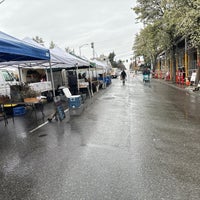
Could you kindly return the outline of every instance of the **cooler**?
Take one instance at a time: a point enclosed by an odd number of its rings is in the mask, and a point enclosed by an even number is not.
[[[77,108],[81,106],[82,102],[82,100],[81,95],[71,95],[71,93],[68,88],[63,88],[63,92],[67,98],[68,100],[68,104],[69,108]]]
[[[68,104],[70,108],[77,108],[81,106],[82,100],[82,99],[80,95],[73,95],[70,97],[68,97]]]
[[[13,110],[13,115],[16,116],[24,115],[26,112],[25,107],[24,106],[20,106],[18,107],[14,107]]]

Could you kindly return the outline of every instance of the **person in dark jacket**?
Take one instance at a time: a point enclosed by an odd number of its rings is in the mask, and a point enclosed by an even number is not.
[[[150,79],[150,70],[147,68],[146,67],[143,71],[143,81],[149,81]],[[148,79],[144,77],[146,76],[144,75],[148,75]]]
[[[123,70],[121,73],[121,79],[123,83],[123,86],[125,84],[125,80],[127,76],[126,72]]]

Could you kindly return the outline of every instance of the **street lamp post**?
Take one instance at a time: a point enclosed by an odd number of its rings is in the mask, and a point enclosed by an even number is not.
[[[79,54],[81,58],[81,48],[85,46],[90,45],[86,43],[87,44],[84,44],[80,46],[79,47]]]

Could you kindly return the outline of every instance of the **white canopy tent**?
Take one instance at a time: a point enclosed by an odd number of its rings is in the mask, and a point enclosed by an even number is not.
[[[61,47],[56,46],[52,49],[49,49],[51,57],[51,64],[53,68],[71,68],[76,66],[80,67],[81,66],[89,66],[90,62],[83,59],[77,57],[68,53],[60,48]],[[32,39],[28,37],[27,37],[22,40],[26,41],[26,42],[39,47],[43,47],[42,45],[36,42]]]
[[[87,61],[76,56],[68,53],[63,50],[57,46],[56,46],[52,49],[50,49],[50,52],[53,57],[52,58],[52,62],[54,62],[54,58],[57,58],[64,62],[65,64],[69,63],[72,64],[68,67],[75,67],[75,66],[79,67],[84,66],[88,66],[90,65],[89,61]]]
[[[66,66],[64,67],[71,67],[71,66],[73,63],[69,60],[65,59],[65,57],[59,52],[55,50],[51,50],[53,49],[49,50],[50,52],[51,57],[50,59],[52,68],[55,68],[57,64],[61,65],[62,67]],[[32,39],[28,37],[24,38],[23,41],[25,41],[30,44],[35,46],[42,47],[43,47],[43,46]],[[40,65],[42,68],[42,66],[44,67],[48,67],[45,64],[44,65]]]
[[[96,68],[106,70],[107,71],[111,69],[111,66],[108,65],[107,61],[101,61],[96,59],[92,59],[94,60],[91,60],[91,62],[95,63],[96,67]]]

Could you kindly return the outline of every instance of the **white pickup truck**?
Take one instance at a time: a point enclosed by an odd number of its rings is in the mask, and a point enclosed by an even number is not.
[[[9,71],[2,69],[0,69],[0,95],[3,96],[10,96],[10,85],[16,85],[18,82],[16,80]]]
[[[10,85],[16,85],[20,83],[15,79],[15,78],[8,70],[4,69],[0,69],[0,96],[9,96],[10,98],[11,94]],[[45,82],[41,82],[29,83],[29,86],[34,90],[40,93],[42,93],[46,95],[51,97],[52,95],[52,86],[51,81],[43,81]]]

